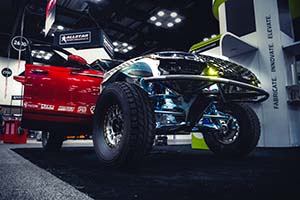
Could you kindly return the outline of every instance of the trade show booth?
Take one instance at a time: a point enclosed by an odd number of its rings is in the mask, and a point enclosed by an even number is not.
[[[213,3],[213,10],[215,17],[219,20],[220,34],[197,44],[193,45],[189,50],[196,54],[203,54],[221,57],[240,64],[247,67],[258,76],[261,81],[262,88],[265,88],[270,94],[270,98],[265,102],[253,105],[261,121],[262,136],[259,142],[259,146],[266,147],[291,147],[300,145],[300,112],[299,59],[300,51],[299,30],[300,24],[295,22],[299,21],[300,11],[299,1],[267,0],[269,1],[253,0],[246,0],[242,1],[234,0],[227,1],[221,0],[215,0]]]

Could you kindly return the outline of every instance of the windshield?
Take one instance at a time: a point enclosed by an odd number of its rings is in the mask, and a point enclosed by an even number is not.
[[[108,71],[113,68],[121,64],[124,61],[116,60],[110,60],[102,59],[98,59],[89,65],[93,69],[103,71],[105,72]]]

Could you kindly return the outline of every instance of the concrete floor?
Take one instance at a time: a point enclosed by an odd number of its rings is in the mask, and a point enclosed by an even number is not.
[[[21,145],[5,144],[0,141],[0,199],[3,200],[48,200],[88,200],[92,198],[84,194],[76,189],[65,182],[59,179],[45,170],[38,167],[14,152],[9,149],[16,148],[26,148],[39,147],[42,145],[32,140],[26,145]],[[87,142],[87,144],[83,143],[82,146],[89,145]]]
[[[209,151],[191,150],[189,145],[156,146],[138,169],[130,170],[118,170],[105,168],[98,163],[90,140],[84,141],[66,141],[61,152],[55,155],[44,153],[41,149],[41,143],[30,139],[26,145],[13,145],[0,143],[0,200],[47,199],[62,199],[71,200],[75,199],[124,200],[149,200],[170,199],[174,200],[195,199],[250,199],[293,199],[300,196],[300,148],[257,148],[248,158],[241,160],[221,160],[217,158]]]
[[[41,148],[41,142],[38,142],[34,139],[28,139],[26,144],[6,144],[0,141],[0,200],[27,200],[48,200],[65,200],[88,200],[92,198],[79,191],[69,184],[59,179],[55,176],[45,170],[38,167],[10,149],[29,148]],[[64,142],[63,147],[93,147],[92,140],[69,140]],[[170,140],[170,144],[186,144],[190,142],[189,140],[175,141]]]

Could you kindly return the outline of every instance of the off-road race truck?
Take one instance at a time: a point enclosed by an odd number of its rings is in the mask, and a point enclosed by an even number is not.
[[[24,91],[22,127],[30,129],[43,131],[43,149],[51,151],[56,151],[60,149],[66,136],[75,133],[87,133],[93,135],[93,142],[95,151],[100,161],[106,166],[116,166],[134,164],[152,149],[155,135],[178,134],[189,134],[193,132],[202,132],[209,149],[219,156],[235,158],[246,156],[254,149],[258,142],[260,135],[260,123],[256,114],[246,103],[262,102],[268,98],[269,94],[260,87],[260,82],[252,72],[240,65],[217,58],[206,56],[174,51],[153,53],[122,62],[103,60],[99,59],[89,64],[80,56],[73,55],[58,47],[42,45],[29,45],[27,52],[27,58],[24,77],[18,76],[14,79],[24,84]]]

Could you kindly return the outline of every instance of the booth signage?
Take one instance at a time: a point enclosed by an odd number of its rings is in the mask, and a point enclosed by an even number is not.
[[[12,70],[9,68],[4,68],[3,70],[2,68],[1,74],[5,77],[10,77],[12,74]]]
[[[277,67],[276,62],[277,64],[277,59],[275,56],[275,44],[273,40],[273,34],[272,19],[271,15],[268,15],[265,17],[266,21],[266,28],[268,44],[269,56],[270,66],[270,70],[272,75],[271,78],[272,88],[272,92],[273,108],[277,110],[279,109],[279,105],[280,101],[279,97],[278,84],[277,71]]]
[[[114,54],[112,42],[110,40],[103,30],[99,29],[81,29],[83,30],[78,30],[78,32],[70,31],[62,32],[59,34],[55,34],[54,39],[54,45],[57,45],[63,48],[69,48],[82,49],[101,48],[103,47],[108,54],[113,57]]]
[[[85,31],[87,32],[70,33],[62,34],[59,35],[59,45],[79,44],[91,43],[91,32],[89,31]]]
[[[29,42],[25,37],[21,36],[16,36],[11,40],[11,44],[13,48],[17,51],[25,51],[29,43]]]

